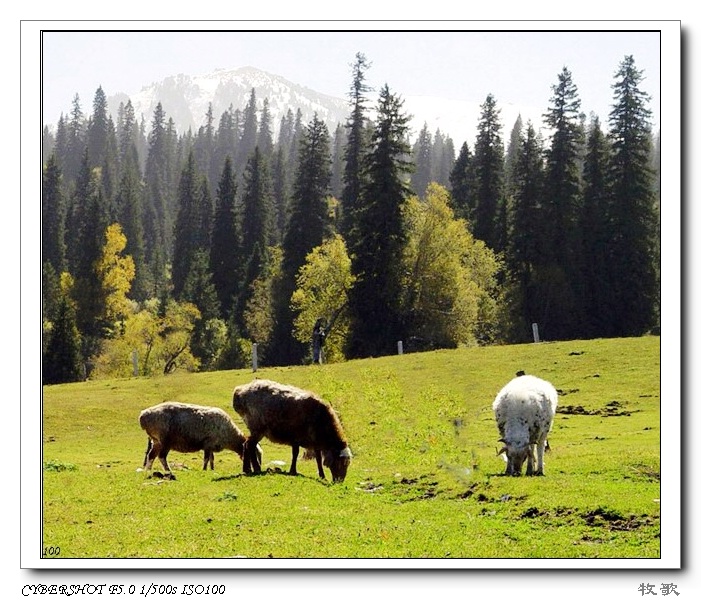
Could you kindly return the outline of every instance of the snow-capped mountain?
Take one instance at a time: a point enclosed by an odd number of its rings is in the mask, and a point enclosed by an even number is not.
[[[324,94],[253,67],[245,67],[231,70],[223,69],[197,76],[180,74],[146,86],[136,93],[119,93],[108,98],[109,113],[117,117],[119,103],[131,99],[137,118],[144,117],[148,130],[156,105],[160,102],[167,117],[173,119],[178,132],[183,133],[190,129],[195,132],[205,123],[208,106],[211,102],[215,129],[223,112],[230,108],[243,110],[250,99],[251,90],[255,89],[258,110],[262,109],[263,100],[267,98],[273,123],[273,136],[277,137],[280,119],[291,109],[294,115],[300,109],[305,124],[317,113],[332,134],[338,124],[346,121],[350,111],[349,100]],[[438,128],[443,135],[453,139],[457,151],[464,140],[472,147],[480,110],[478,104],[427,96],[408,98],[397,92],[404,101],[404,111],[413,117],[410,123],[412,143],[425,123],[433,136]],[[370,114],[375,101],[371,98],[368,105]],[[510,128],[509,122],[505,122],[506,128]]]
[[[218,70],[205,75],[193,76],[179,74],[144,87],[139,93],[114,95],[108,99],[109,111],[116,117],[119,103],[131,99],[137,117],[144,117],[148,126],[156,106],[160,102],[167,117],[173,119],[177,130],[181,133],[191,129],[195,132],[205,123],[208,107],[211,102],[215,129],[223,112],[230,108],[243,111],[250,99],[251,89],[255,90],[258,111],[262,110],[263,100],[267,98],[273,123],[273,134],[276,138],[281,119],[290,108],[294,114],[300,109],[305,124],[317,113],[319,118],[325,122],[331,131],[348,116],[349,106],[346,100],[319,93],[303,86],[295,84],[281,77],[250,67],[229,70]]]

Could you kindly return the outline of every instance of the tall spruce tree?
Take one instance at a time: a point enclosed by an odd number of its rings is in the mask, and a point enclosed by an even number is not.
[[[138,301],[142,301],[153,295],[150,291],[151,282],[149,270],[146,264],[146,255],[144,243],[143,217],[142,213],[143,205],[143,187],[137,160],[136,146],[132,144],[125,155],[116,198],[117,220],[122,227],[127,242],[124,254],[132,256],[135,267],[135,277],[132,285],[131,296]]]
[[[580,99],[570,71],[565,67],[559,75],[557,84],[552,86],[552,94],[548,110],[544,117],[544,123],[552,130],[551,143],[546,155],[546,211],[547,221],[541,228],[547,233],[550,243],[559,244],[551,251],[550,272],[542,279],[551,284],[547,289],[552,295],[549,317],[544,323],[548,339],[564,340],[578,337],[582,321],[580,313],[581,262],[579,222],[581,199],[579,156],[582,143],[582,135],[579,122]]]
[[[76,94],[73,100],[72,109],[69,120],[66,124],[66,148],[64,157],[61,159],[60,164],[64,174],[64,179],[70,184],[75,180],[79,172],[86,145],[85,136],[85,119],[80,102],[79,94]]]
[[[236,209],[236,195],[237,187],[233,171],[233,165],[230,157],[226,157],[225,163],[218,186],[215,207],[210,258],[210,267],[213,281],[223,313],[228,318],[236,299],[242,278],[243,266],[241,259],[241,239]]]
[[[466,220],[471,227],[474,223],[474,215],[476,196],[476,184],[474,174],[474,169],[473,156],[470,151],[468,145],[465,141],[460,150],[449,177],[451,199],[454,210],[457,217]]]
[[[154,290],[158,293],[165,287],[164,282],[165,265],[170,256],[172,218],[169,201],[170,193],[170,170],[171,164],[169,140],[166,124],[166,116],[160,101],[155,108],[148,140],[148,150],[145,167],[145,175],[146,189],[144,202],[143,219],[145,246],[148,262],[154,277]]]
[[[51,264],[55,272],[59,273],[65,270],[66,262],[65,231],[66,227],[66,206],[62,191],[61,172],[56,161],[56,157],[52,154],[43,170],[42,191],[42,262]]]
[[[268,254],[267,250],[271,243],[272,237],[272,201],[270,177],[267,163],[256,146],[248,161],[243,179],[242,210],[242,238],[241,259],[245,267],[244,283],[242,287],[242,296],[238,299],[236,321],[239,327],[244,327],[243,317],[252,284],[261,274],[265,266]]]
[[[173,294],[176,299],[181,295],[196,252],[200,250],[209,251],[209,237],[206,230],[209,225],[208,217],[211,212],[207,208],[211,203],[206,185],[206,178],[200,175],[196,165],[193,151],[191,151],[182,172],[178,192],[178,212],[174,235],[174,251],[172,265],[172,272]]]
[[[353,318],[349,348],[351,357],[363,357],[387,354],[393,351],[396,341],[403,338],[399,307],[400,281],[398,274],[405,239],[402,212],[402,204],[411,192],[407,184],[412,167],[409,159],[411,150],[407,142],[408,125],[410,117],[403,112],[403,101],[385,85],[380,92],[377,110],[377,122],[373,136],[371,149],[364,160],[364,177],[360,200],[361,205],[357,212],[357,237],[352,240],[353,274],[358,278],[350,294],[349,301]]]
[[[580,223],[582,239],[582,291],[583,335],[586,339],[611,335],[608,294],[609,290],[608,243],[611,236],[609,229],[609,214],[610,190],[607,171],[610,161],[610,145],[597,116],[593,116],[588,131],[583,173],[583,193]]]
[[[424,123],[412,150],[413,161],[415,168],[411,176],[411,186],[413,190],[420,198],[424,198],[428,185],[432,180],[433,142],[426,123]]]
[[[476,192],[474,215],[472,225],[474,237],[481,240],[492,249],[496,249],[500,239],[497,220],[503,200],[504,152],[501,133],[502,129],[500,118],[500,113],[493,95],[489,94],[482,105],[473,160]]]
[[[549,303],[549,295],[543,291],[541,276],[553,248],[542,231],[542,225],[547,220],[543,206],[545,175],[543,144],[529,121],[517,147],[518,151],[513,170],[513,191],[508,216],[508,227],[506,253],[509,283],[510,327],[506,329],[507,338],[520,343],[528,338],[532,322],[543,324]]]
[[[83,369],[80,348],[80,336],[77,329],[74,308],[65,295],[59,302],[58,308],[46,350],[43,356],[42,367],[42,384],[53,384],[80,381],[83,376]]]
[[[371,66],[364,54],[357,52],[352,69],[352,82],[349,97],[350,97],[351,113],[346,124],[347,132],[347,140],[345,148],[344,159],[343,187],[341,195],[342,208],[341,213],[341,231],[347,243],[351,243],[357,224],[356,214],[360,204],[360,198],[363,182],[363,162],[368,146],[366,138],[366,115],[367,93],[372,90],[366,83],[366,72]]]
[[[650,163],[652,135],[650,122],[649,95],[640,89],[644,73],[636,67],[633,56],[628,55],[620,64],[613,87],[614,103],[609,116],[609,132],[612,148],[610,168],[611,200],[609,211],[611,239],[608,245],[610,276],[610,303],[611,335],[620,336],[638,335],[650,329],[655,322],[655,307],[659,289],[655,269],[655,255],[654,177]]]
[[[235,166],[237,176],[241,176],[245,169],[250,157],[257,145],[258,133],[257,102],[254,87],[251,91],[249,99],[244,109],[243,113],[241,139],[240,139]]]
[[[301,140],[293,192],[290,201],[290,218],[283,242],[282,275],[278,294],[276,327],[273,337],[275,348],[269,351],[269,360],[273,355],[277,364],[299,363],[307,350],[293,337],[293,316],[289,304],[296,285],[295,279],[299,270],[305,262],[307,255],[332,233],[328,202],[331,173],[330,138],[326,124],[315,115],[305,130]]]

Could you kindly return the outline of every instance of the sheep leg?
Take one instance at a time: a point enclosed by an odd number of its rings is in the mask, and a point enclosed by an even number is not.
[[[258,473],[261,471],[261,465],[258,459],[256,449],[259,439],[259,438],[252,435],[244,442],[243,455],[243,471],[248,474],[253,472]]]
[[[543,440],[538,442],[537,446],[538,466],[537,464],[536,475],[544,476],[544,455],[546,442],[547,441]]]
[[[214,470],[214,458],[213,451],[208,450],[204,450],[204,459],[203,470],[207,470],[207,465],[210,464],[210,469]]]
[[[169,451],[169,449],[165,449],[161,448],[159,452],[159,459],[163,466],[165,471],[167,472],[171,472],[171,470],[168,464],[167,459],[167,455]]]
[[[299,445],[292,445],[292,461],[290,471],[289,473],[292,475],[297,475],[297,471],[296,467],[299,450]]]
[[[151,469],[154,461],[159,454],[161,447],[160,443],[152,441],[149,437],[149,442],[145,459],[144,467],[147,471]]]
[[[534,454],[532,445],[529,445],[527,452],[527,461],[526,476],[532,476],[534,472]]]
[[[143,465],[147,470],[146,466],[148,461],[149,455],[150,450],[151,452],[152,445],[152,441],[150,437],[149,437],[147,441],[147,445],[144,457],[144,459]]]
[[[325,476],[324,471],[322,465],[322,455],[320,450],[316,448],[315,452],[316,460],[318,468],[318,470],[320,478],[325,479]]]

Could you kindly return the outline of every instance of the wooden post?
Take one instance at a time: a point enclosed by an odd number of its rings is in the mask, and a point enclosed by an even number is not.
[[[399,340],[397,343],[398,354],[401,355],[403,354],[403,341]]]
[[[532,325],[533,337],[535,343],[539,343],[540,341],[539,335],[538,324],[537,323],[533,323]]]
[[[257,343],[253,343],[252,346],[252,368],[253,372],[256,372],[258,367],[258,362]]]
[[[138,377],[139,373],[138,364],[138,353],[136,349],[135,348],[132,352],[133,375],[133,376]]]

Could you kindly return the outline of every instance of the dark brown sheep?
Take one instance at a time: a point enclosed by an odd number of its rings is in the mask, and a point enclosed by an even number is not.
[[[145,470],[150,470],[155,459],[158,457],[167,473],[171,471],[167,461],[167,456],[170,450],[187,453],[204,450],[204,460],[203,469],[214,469],[214,453],[226,449],[234,450],[242,459],[246,437],[223,409],[176,402],[165,402],[141,411],[139,418],[140,425],[146,432],[149,438],[144,463]]]
[[[254,451],[259,441],[264,437],[275,443],[292,446],[292,461],[289,474],[297,475],[296,465],[300,446],[312,452],[316,458],[319,476],[325,480],[323,466],[329,467],[334,482],[344,481],[352,455],[335,411],[323,400],[309,391],[268,380],[256,380],[244,385],[236,387],[233,394],[233,408],[242,418],[249,429],[250,435],[244,448],[243,467],[245,473],[260,472],[260,460]]]

